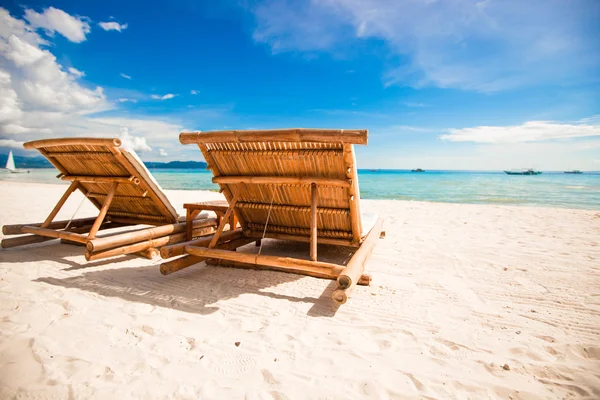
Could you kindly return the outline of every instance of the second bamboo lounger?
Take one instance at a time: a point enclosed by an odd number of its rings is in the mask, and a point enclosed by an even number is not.
[[[165,245],[186,240],[185,222],[181,222],[176,211],[142,162],[133,151],[121,147],[121,139],[87,138],[66,138],[32,141],[24,144],[25,149],[36,149],[54,165],[60,173],[57,178],[71,183],[44,222],[3,226],[3,234],[8,235],[26,235],[3,239],[1,243],[3,249],[55,239],[61,239],[68,243],[85,245],[87,250],[85,256],[88,261],[120,255],[134,253],[150,258],[158,253],[157,249]],[[99,210],[96,217],[58,221],[53,221],[67,199],[76,191],[80,191]],[[214,232],[217,220],[204,218],[193,221],[194,235],[199,236]],[[113,228],[140,224],[154,227],[102,237],[97,236],[99,232]]]
[[[211,237],[163,247],[160,254],[164,259],[180,255],[185,256],[161,264],[161,273],[168,274],[202,261],[245,268],[264,268],[338,280],[338,288],[331,297],[338,303],[344,303],[355,284],[370,284],[370,276],[364,273],[364,267],[379,237],[383,235],[383,220],[361,216],[358,180],[353,144],[367,145],[368,132],[364,130],[285,129],[281,130],[196,132],[180,133],[180,143],[198,145],[213,175],[213,182],[219,185],[229,204],[226,216],[234,214],[241,227],[222,233],[227,218],[223,218],[215,234]],[[264,237],[274,239],[310,242],[310,258],[304,259],[238,252],[236,248]],[[357,247],[356,251],[346,266],[318,261],[317,243]]]

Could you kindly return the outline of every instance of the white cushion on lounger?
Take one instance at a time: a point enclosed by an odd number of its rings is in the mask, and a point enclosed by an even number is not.
[[[129,148],[124,144],[120,149],[120,150],[125,157],[134,167],[139,174],[141,178],[145,180],[152,188],[156,193],[159,198],[165,205],[169,211],[173,216],[178,217],[178,213],[172,205],[163,191],[161,187],[152,175],[148,170],[143,162],[133,150]]]
[[[362,237],[366,236],[373,227],[378,218],[378,215],[373,213],[368,213],[362,212],[361,214],[362,228],[361,237]]]

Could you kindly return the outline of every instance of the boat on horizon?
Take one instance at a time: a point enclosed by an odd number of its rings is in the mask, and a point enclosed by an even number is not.
[[[572,170],[568,171],[564,171],[565,174],[582,174],[583,172],[579,170]]]
[[[14,160],[13,153],[14,152],[10,151],[9,152],[5,168],[7,170],[11,173],[28,173],[31,171],[24,169],[17,169],[15,166]]]
[[[528,168],[530,169],[516,170],[509,171],[505,170],[504,172],[509,175],[539,175],[543,173],[540,171],[535,171],[534,169]]]
[[[411,172],[425,172],[423,169],[419,168],[411,170]]]

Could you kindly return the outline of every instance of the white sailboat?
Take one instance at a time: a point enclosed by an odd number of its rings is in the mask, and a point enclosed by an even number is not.
[[[14,173],[26,173],[30,172],[28,170],[20,169],[16,169],[14,161],[14,159],[12,151],[10,151],[8,157],[7,162],[5,167],[9,172]]]

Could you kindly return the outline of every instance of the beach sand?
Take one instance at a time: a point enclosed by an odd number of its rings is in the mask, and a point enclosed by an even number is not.
[[[0,398],[115,399],[373,399],[403,398],[471,399],[600,398],[600,212],[564,209],[363,200],[362,209],[385,217],[386,238],[379,241],[366,270],[374,276],[371,287],[357,287],[350,301],[337,309],[330,300],[334,282],[276,272],[207,267],[203,263],[166,277],[159,274],[160,259],[148,260],[128,256],[86,263],[82,248],[53,242],[0,251]],[[42,222],[67,186],[1,182],[0,224]],[[219,198],[218,192],[166,191],[173,204]],[[319,245],[319,256],[342,259],[348,256],[345,250]],[[57,218],[69,219],[81,201],[81,195],[69,201]],[[287,243],[266,242],[263,253],[288,253]],[[291,253],[308,255],[308,244],[293,244]],[[86,202],[76,217],[94,215],[93,206]]]

